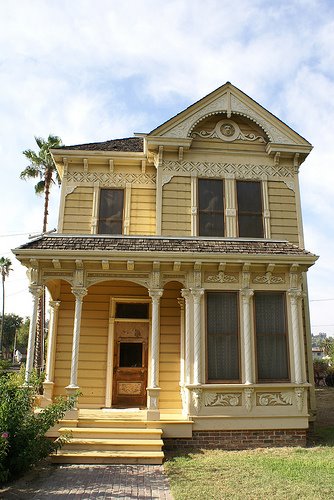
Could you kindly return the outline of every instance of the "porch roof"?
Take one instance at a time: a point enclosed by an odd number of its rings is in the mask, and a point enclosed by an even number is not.
[[[244,256],[281,256],[306,258],[314,262],[317,256],[286,241],[280,240],[239,239],[188,237],[142,236],[77,235],[67,235],[54,233],[42,235],[14,250],[14,254],[20,254],[22,250],[44,251],[65,252],[101,252],[146,253],[205,254],[220,254]]]

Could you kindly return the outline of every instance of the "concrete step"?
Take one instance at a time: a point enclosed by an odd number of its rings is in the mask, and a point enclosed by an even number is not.
[[[60,435],[68,434],[74,438],[91,439],[91,438],[102,439],[160,439],[162,434],[162,429],[131,428],[122,428],[98,427],[94,428],[90,427],[79,427],[75,428],[67,427],[62,427],[58,430]]]
[[[71,438],[68,442],[64,444],[61,450],[74,450],[78,451],[83,450],[90,450],[121,451],[119,450],[128,451],[161,451],[164,442],[160,439],[102,439],[100,438],[96,439],[92,438],[88,439],[76,438]]]
[[[161,465],[164,457],[163,451],[152,451],[148,452],[142,451],[111,451],[113,452],[102,450],[95,451],[87,450],[75,451],[65,450],[61,450],[56,454],[52,455],[51,458],[53,463],[68,463],[91,464],[146,464]]]

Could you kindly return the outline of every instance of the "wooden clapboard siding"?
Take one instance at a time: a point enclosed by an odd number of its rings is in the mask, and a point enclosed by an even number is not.
[[[156,228],[156,202],[155,189],[149,188],[132,188],[131,191],[130,216],[130,235],[154,235]]]
[[[75,188],[73,192],[68,194],[65,199],[63,226],[63,233],[80,234],[90,234],[91,232],[92,215],[93,205],[93,187],[80,185]]]
[[[180,377],[180,307],[176,299],[180,297],[180,283],[168,283],[165,287],[163,296],[161,300],[160,317],[160,369],[159,382],[161,390],[159,403],[161,410],[168,409],[178,409],[182,408],[179,383]]]
[[[78,383],[81,392],[80,405],[86,405],[100,407],[104,406],[105,402],[107,355],[108,335],[110,308],[110,300],[111,296],[120,297],[148,297],[147,290],[136,284],[123,281],[108,281],[90,287],[83,301],[80,340],[78,372]],[[73,334],[74,312],[75,301],[69,284],[62,282],[60,299],[61,303],[59,310],[56,356],[55,363],[55,396],[65,393],[65,387],[69,385]]]
[[[168,183],[163,186],[162,211],[162,235],[191,236],[191,178],[175,176]]]
[[[274,239],[285,239],[293,243],[298,244],[298,229],[296,205],[295,194],[293,190],[289,189],[285,183],[281,181],[269,181],[268,183],[269,205],[271,217],[270,216],[271,232],[271,237]]]

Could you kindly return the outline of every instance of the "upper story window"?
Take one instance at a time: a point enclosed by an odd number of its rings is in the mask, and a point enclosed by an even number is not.
[[[99,212],[98,221],[98,234],[122,234],[123,224],[124,191],[121,189],[101,189],[100,194]]]
[[[263,222],[263,209],[262,205],[261,182],[257,181],[237,181],[237,193],[238,215],[238,219],[239,237],[249,237],[262,238],[264,237]]]
[[[209,179],[198,179],[198,196],[199,228],[199,236],[224,236],[224,185],[223,180]]]

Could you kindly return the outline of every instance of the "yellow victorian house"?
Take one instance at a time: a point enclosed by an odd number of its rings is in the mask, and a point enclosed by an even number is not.
[[[16,256],[28,270],[33,305],[26,370],[27,380],[32,369],[38,300],[44,285],[52,298],[43,399],[44,405],[56,397],[79,389],[81,393],[76,409],[53,431],[54,435],[71,427],[73,438],[55,459],[64,462],[114,462],[131,461],[157,463],[163,458],[161,447],[192,449],[210,447],[234,448],[305,443],[306,433],[315,412],[306,273],[318,258],[304,249],[298,171],[313,146],[256,102],[228,82],[149,133],[129,138],[63,147],[51,151],[63,184],[57,233],[44,234],[14,250]]]

